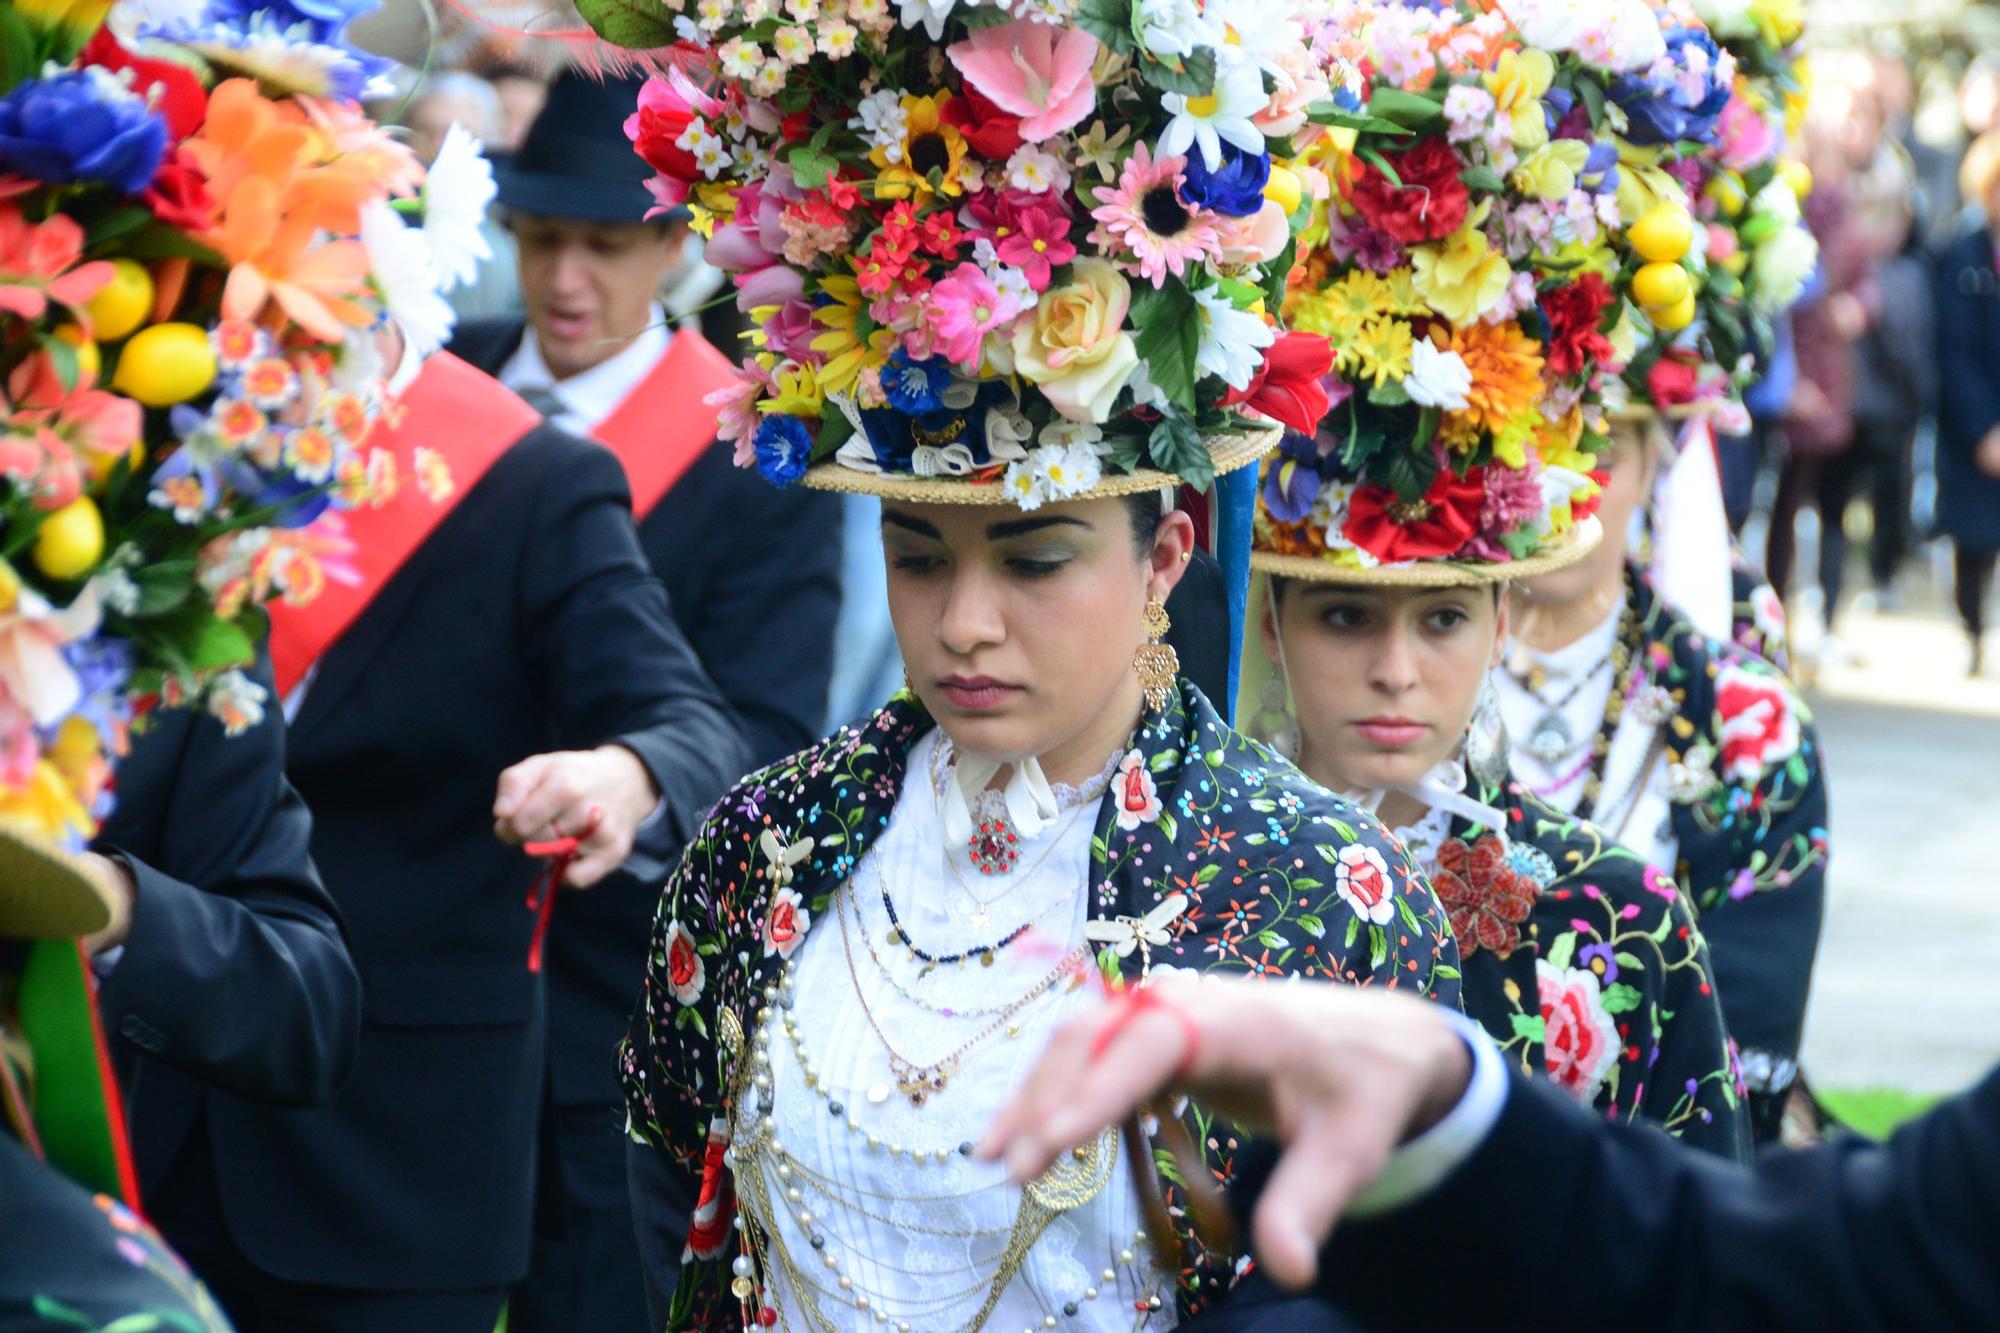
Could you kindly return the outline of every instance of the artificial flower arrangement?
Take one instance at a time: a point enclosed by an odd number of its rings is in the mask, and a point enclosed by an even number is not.
[[[662,209],[686,205],[759,326],[756,353],[719,406],[738,459],[780,484],[841,469],[999,484],[1024,508],[1082,493],[1112,474],[1156,469],[1202,485],[1215,469],[1208,449],[1218,438],[1269,437],[1269,417],[1309,432],[1319,420],[1330,353],[1322,337],[1283,333],[1275,318],[1300,226],[1328,182],[1300,159],[1358,106],[1307,45],[1297,0],[658,0],[580,5],[602,36],[625,47],[673,46],[674,68],[648,83],[626,133],[659,174],[651,185]]]
[[[268,703],[250,677],[267,599],[310,600],[329,578],[349,577],[339,511],[387,499],[406,470],[430,494],[449,488],[434,459],[398,459],[368,441],[393,371],[378,348],[379,328],[392,315],[417,353],[435,347],[450,330],[437,267],[469,265],[466,235],[492,186],[468,140],[452,147],[430,182],[409,150],[364,116],[351,99],[371,65],[340,42],[340,10],[231,0],[157,7],[74,0],[23,0],[0,12],[0,571],[0,819],[59,848],[81,848],[109,808],[112,770],[148,703],[207,707],[233,732],[255,724]],[[397,208],[429,202],[429,234],[405,223]]]
[[[1688,237],[1697,271],[1698,316],[1685,334],[1659,339],[1633,357],[1627,377],[1635,396],[1670,414],[1709,414],[1727,434],[1749,429],[1739,395],[1772,348],[1772,321],[1796,300],[1817,262],[1818,247],[1799,209],[1810,186],[1810,174],[1788,151],[1797,140],[1805,105],[1801,0],[1695,0],[1694,11],[1712,34],[1712,64],[1729,66],[1728,96],[1698,136],[1704,150],[1674,167],[1688,186],[1696,228]]]
[[[1331,58],[1367,72],[1365,124],[1333,134],[1311,157],[1339,186],[1310,222],[1285,314],[1290,325],[1330,337],[1339,369],[1331,410],[1317,436],[1290,435],[1267,465],[1259,517],[1259,549],[1362,566],[1435,558],[1507,563],[1554,543],[1597,502],[1593,459],[1606,413],[1626,399],[1621,374],[1637,349],[1693,323],[1698,281],[1687,182],[1729,92],[1730,66],[1691,13],[1632,1],[1521,0],[1426,7],[1365,0],[1338,5],[1312,39]]]

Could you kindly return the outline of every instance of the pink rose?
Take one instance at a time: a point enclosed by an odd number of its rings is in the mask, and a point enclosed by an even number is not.
[[[1381,854],[1371,847],[1355,844],[1340,849],[1335,865],[1335,889],[1359,917],[1375,925],[1387,926],[1394,917],[1393,890],[1388,866]]]
[[[1771,121],[1761,114],[1739,93],[1731,96],[1718,118],[1717,133],[1720,164],[1733,171],[1745,171],[1773,158],[1777,150],[1778,131]]]
[[[1143,755],[1136,748],[1122,760],[1113,781],[1118,801],[1117,823],[1122,830],[1131,831],[1158,818],[1162,810],[1155,782],[1146,768]]]
[[[1590,970],[1558,969],[1538,959],[1537,972],[1540,1010],[1544,1023],[1544,1061],[1552,1081],[1585,1105],[1593,1101],[1604,1079],[1618,1059],[1621,1043],[1614,1021],[1604,1006],[1598,976]]]
[[[1717,676],[1717,712],[1720,723],[1718,739],[1723,780],[1752,785],[1799,751],[1801,736],[1796,704],[1783,680],[1739,664],[1723,665]]]
[[[766,957],[775,954],[784,960],[789,958],[809,928],[810,916],[797,892],[789,888],[779,890],[774,896],[762,928]]]
[[[673,998],[682,1006],[691,1006],[699,999],[705,984],[705,966],[693,938],[677,921],[670,922],[665,948],[668,983]]]

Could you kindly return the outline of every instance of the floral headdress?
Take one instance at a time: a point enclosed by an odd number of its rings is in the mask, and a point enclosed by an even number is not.
[[[1310,221],[1285,311],[1292,327],[1327,334],[1337,354],[1331,410],[1317,434],[1292,433],[1265,466],[1257,529],[1257,565],[1297,576],[1430,583],[1526,576],[1574,558],[1594,540],[1598,481],[1592,474],[1605,413],[1625,399],[1620,377],[1635,347],[1678,316],[1680,292],[1660,293],[1639,282],[1630,233],[1660,229],[1686,214],[1686,192],[1672,169],[1679,153],[1702,141],[1726,97],[1727,69],[1692,16],[1630,0],[1598,4],[1535,0],[1419,7],[1368,0],[1338,5],[1311,34],[1326,61],[1353,69],[1359,109],[1312,156],[1339,187]]]
[[[340,511],[388,499],[405,469],[433,497],[451,487],[436,458],[397,459],[368,440],[391,395],[377,331],[390,318],[417,354],[436,348],[451,328],[440,279],[463,276],[482,248],[473,229],[492,187],[469,139],[449,140],[432,175],[349,99],[374,66],[340,40],[349,4],[238,0],[108,5],[84,0],[32,0],[0,32],[0,211],[0,731],[0,822],[60,850],[83,847],[110,806],[110,776],[134,718],[153,702],[208,707],[233,733],[256,723],[270,702],[249,678],[267,600],[309,601],[329,578],[350,578]],[[425,205],[422,231],[400,214]]]
[[[1682,38],[1682,48],[1702,74],[1702,113],[1685,123],[1663,166],[1685,190],[1685,213],[1662,225],[1629,234],[1634,263],[1649,267],[1634,283],[1654,293],[1687,291],[1628,363],[1626,379],[1635,407],[1669,417],[1710,416],[1729,434],[1749,427],[1740,397],[1771,350],[1772,321],[1797,299],[1817,260],[1817,244],[1800,215],[1810,176],[1791,153],[1804,107],[1801,6],[1798,0],[1695,0],[1693,11],[1710,35]],[[1692,90],[1696,83],[1691,69],[1682,80]]]
[[[1283,333],[1275,320],[1298,228],[1329,184],[1308,162],[1342,96],[1304,40],[1308,6],[1297,0],[716,0],[603,3],[580,6],[606,39],[629,45],[679,42],[682,67],[649,83],[626,132],[659,175],[651,186],[662,209],[686,205],[759,326],[754,357],[719,405],[739,460],[776,482],[1034,507],[1047,501],[1150,487],[1176,477],[1198,485],[1268,449],[1279,421],[1308,432],[1318,424],[1330,354],[1322,337]]]

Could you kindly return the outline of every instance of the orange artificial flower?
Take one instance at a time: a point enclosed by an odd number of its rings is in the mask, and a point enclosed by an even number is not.
[[[1497,434],[1537,405],[1542,393],[1540,344],[1509,319],[1490,323],[1475,323],[1453,328],[1443,340],[1435,330],[1432,339],[1445,349],[1457,352],[1472,374],[1466,409],[1448,414],[1447,426],[1462,429],[1467,426]]]

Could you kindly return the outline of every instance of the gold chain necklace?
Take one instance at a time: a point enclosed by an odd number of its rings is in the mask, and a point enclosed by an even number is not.
[[[844,913],[840,915],[842,945],[853,987],[865,1018],[888,1054],[890,1067],[898,1088],[915,1108],[921,1108],[930,1097],[943,1092],[963,1056],[1005,1026],[1011,1018],[1044,993],[1070,968],[1068,959],[1047,974],[1033,989],[1010,1004],[983,1029],[940,1060],[920,1065],[903,1056],[884,1032],[867,1002],[854,959],[847,917]]]
[[[913,992],[898,979],[877,950],[867,931],[861,916],[860,896],[851,892],[847,896],[848,909],[853,913],[855,931],[862,940],[866,951],[879,972],[899,996],[916,1007],[946,1018],[965,1018],[988,1017],[999,1014],[1006,1010],[1011,1002],[968,1008],[956,1008],[940,1005]],[[1056,967],[1060,970],[1088,956],[1088,944],[1072,949]],[[922,974],[927,975],[935,969],[927,965]],[[1042,910],[1047,910],[1062,900],[1056,900]]]

